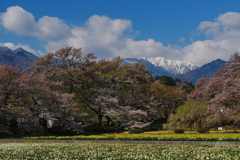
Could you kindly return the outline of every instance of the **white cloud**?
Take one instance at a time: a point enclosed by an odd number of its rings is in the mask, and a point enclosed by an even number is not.
[[[206,40],[204,41],[197,41],[183,48],[182,52],[183,50],[184,55],[183,59],[192,63],[200,66],[218,58],[225,60],[228,60],[231,54],[233,54],[236,50],[235,51],[232,47],[231,41],[227,40],[218,41],[210,40]]]
[[[175,45],[162,46],[163,44],[152,39],[136,41],[130,36],[125,36],[133,33],[131,28],[132,24],[130,20],[111,19],[105,16],[99,16],[95,15],[89,18],[84,27],[76,27],[71,30],[72,36],[62,41],[54,42],[49,42],[46,48],[50,51],[56,50],[60,48],[68,46],[79,47],[83,47],[85,53],[91,52],[95,52],[98,58],[111,58],[116,56],[129,57],[139,57],[143,56],[148,57],[156,57],[161,56],[169,59],[180,60],[185,60],[200,66],[210,62],[218,58],[225,60],[228,60],[231,54],[232,54],[240,48],[239,42],[240,40],[240,13],[232,12],[227,12],[214,19],[214,21],[204,21],[199,24],[197,30],[206,34],[206,36],[212,36],[212,38],[207,40],[199,41],[194,42],[193,37],[189,37],[192,43],[182,48]],[[186,38],[182,37],[179,41],[184,42]]]
[[[208,21],[204,21],[200,23],[197,29],[203,32],[208,36],[208,35],[212,35],[215,37],[213,38],[219,40],[217,39],[232,38],[238,36],[240,33],[240,13],[234,12],[228,12],[224,14],[220,14],[219,17],[215,18],[215,20],[214,22]],[[236,34],[238,35],[235,35]]]
[[[240,48],[240,43],[239,45],[240,37],[240,13],[232,12],[228,12],[224,14],[220,14],[213,22],[209,21],[205,21],[200,23],[197,29],[203,32],[208,36],[213,36],[213,38],[208,40],[200,41],[193,42],[193,43],[183,48],[182,51],[184,55],[183,59],[189,61],[198,65],[202,65],[218,58],[225,60],[229,60],[230,56]]]
[[[57,50],[60,48],[68,46],[72,46],[76,48],[80,48],[81,47],[83,48],[85,53],[92,52],[90,53],[95,52],[98,57],[100,58],[104,58],[108,57],[111,58],[115,56],[115,54],[111,51],[115,48],[121,49],[124,45],[125,38],[126,40],[125,34],[126,32],[130,34],[131,32],[131,25],[132,25],[131,21],[127,20],[115,19],[110,19],[109,17],[103,16],[94,15],[87,20],[84,27],[79,27],[77,26],[71,29],[71,36],[65,39],[63,39],[59,41],[49,41],[47,45],[45,47],[48,52],[52,52]]]
[[[39,57],[46,55],[42,52],[43,51],[38,50],[37,52]]]
[[[70,33],[70,28],[61,20],[55,17],[51,17],[45,16],[41,18],[40,18],[38,22],[35,21],[35,17],[33,15],[22,8],[18,6],[12,6],[14,7],[9,7],[6,12],[1,14],[0,17],[3,26],[7,29],[14,32],[19,35],[28,35],[39,38],[39,39],[47,41],[57,40],[59,39],[66,38]]]
[[[141,56],[148,57],[164,57],[170,59],[179,59],[181,55],[181,53],[179,50],[175,49],[174,49],[169,45],[168,47],[162,46],[164,45],[160,42],[156,42],[156,41],[152,39],[148,39],[147,41],[143,40],[139,41],[135,41],[132,39],[127,39],[125,43],[125,47],[120,50],[112,50],[118,55],[120,55],[124,57],[143,57]]]
[[[102,58],[112,58],[116,56],[127,57],[141,57],[143,56],[148,57],[153,57],[162,56],[170,58],[175,59],[179,58],[180,52],[178,50],[171,48],[171,44],[167,47],[163,46],[161,42],[156,42],[155,40],[151,39],[139,41],[136,41],[131,38],[132,34],[136,34],[132,32],[132,22],[128,20],[114,19],[110,19],[109,17],[103,16],[93,15],[95,16],[90,17],[86,23],[84,27],[76,27],[71,30],[72,36],[62,41],[50,42],[45,46],[48,52],[52,52],[60,48],[68,46],[72,46],[77,48],[82,47],[85,53],[91,52],[95,52],[97,57],[101,59]]]
[[[234,12],[228,12],[224,14],[219,14],[221,15],[217,18],[217,22],[218,20],[223,26],[225,32],[229,29],[237,28],[239,31],[240,23],[240,13]]]
[[[203,23],[202,21],[198,27],[198,31],[199,30],[203,31],[201,32],[205,31],[205,33],[208,37],[210,35],[214,35],[216,36],[220,34],[221,33],[219,29],[220,24],[219,22],[215,22],[203,21]]]
[[[12,7],[7,8],[7,12],[1,14],[2,25],[6,28],[11,31],[13,31],[18,34],[23,34],[27,35],[27,34],[36,32],[37,26],[36,22],[35,24],[34,16],[30,13],[26,11],[20,7],[16,6]]]
[[[194,41],[193,37],[190,37],[190,41],[193,42]]]
[[[131,29],[131,25],[132,25],[131,21],[127,20],[115,19],[113,20],[105,16],[101,16],[95,15],[91,17],[90,17],[88,21],[86,22],[86,26],[81,28],[82,27],[76,27],[72,29],[72,33],[73,37],[69,38],[69,42],[76,45],[75,43],[79,44],[79,43],[84,46],[89,44],[90,43],[94,46],[112,46],[110,47],[116,46],[116,48],[119,44],[119,41],[124,38],[124,32],[129,32]]]
[[[182,38],[178,39],[178,42],[180,42],[184,43],[185,42],[185,38],[184,37],[180,37]]]
[[[53,52],[67,46],[72,46],[76,48],[83,48],[84,53],[91,53],[95,52],[97,57],[100,59],[105,58],[109,59],[117,56],[126,57],[163,57],[175,60],[185,60],[200,66],[218,58],[225,60],[229,59],[230,55],[240,48],[239,46],[240,38],[240,13],[232,12],[228,12],[220,15],[212,21],[205,21],[201,22],[196,30],[205,34],[210,39],[201,41],[193,41],[192,36],[190,39],[192,43],[182,48],[176,45],[170,45],[165,46],[161,43],[152,39],[135,41],[134,38],[139,32],[132,29],[132,23],[130,20],[118,19],[112,19],[106,16],[94,15],[87,20],[84,26],[76,26],[71,28],[61,20],[59,18],[46,16],[42,17],[37,21],[33,15],[20,7],[15,6],[13,7],[9,7],[5,13],[0,14],[0,23],[7,29],[16,33],[15,34],[32,36],[47,42],[45,46],[47,52]],[[22,45],[23,48],[29,51],[31,48],[27,45]],[[182,36],[178,41],[183,43],[186,39]],[[41,55],[42,51],[32,51],[33,53]]]
[[[39,19],[37,23],[35,20],[35,17],[30,13],[18,6],[8,7],[6,12],[1,15],[0,18],[2,21],[5,28],[16,33],[20,35],[27,35],[31,36],[36,37],[47,42],[47,45],[45,45],[47,52],[53,52],[67,46],[72,46],[76,48],[82,47],[85,53],[94,52],[99,59],[104,58],[112,58],[116,56],[128,57],[153,56],[162,56],[174,59],[179,58],[180,51],[173,49],[170,45],[167,47],[163,46],[161,42],[157,42],[153,39],[138,41],[136,41],[131,38],[139,33],[138,31],[133,31],[132,27],[132,23],[130,20],[116,19],[112,19],[108,17],[104,16],[94,15],[87,20],[84,26],[76,26],[71,29],[61,20],[55,17],[51,17],[45,16]],[[37,52],[40,54],[42,52]]]
[[[87,20],[86,25],[88,28],[88,32],[92,37],[91,38],[98,42],[98,45],[116,45],[117,42],[122,38],[123,34],[123,32],[128,31],[132,30],[131,29],[132,22],[130,20],[126,20],[116,19],[113,20],[105,16],[101,16],[95,15],[91,17],[90,17],[88,21]]]

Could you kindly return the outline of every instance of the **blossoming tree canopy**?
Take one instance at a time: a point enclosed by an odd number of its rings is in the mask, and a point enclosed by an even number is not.
[[[214,78],[209,79],[205,78],[201,79],[196,85],[196,90],[189,95],[188,99],[191,99],[203,102],[209,106],[209,110],[214,116],[213,121],[217,121],[222,123],[231,125],[235,125],[240,123],[240,57],[239,53],[236,53],[230,56],[230,63],[225,63],[225,67],[221,67],[217,73],[215,74]]]

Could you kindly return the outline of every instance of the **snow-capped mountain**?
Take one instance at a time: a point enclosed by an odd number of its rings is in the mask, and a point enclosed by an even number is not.
[[[1,44],[0,45],[0,51],[8,50],[9,51],[13,51],[11,49]]]
[[[16,66],[18,65],[20,70],[23,70],[29,67],[34,60],[38,57],[31,53],[21,48],[18,48],[14,50],[12,50],[5,46],[0,44],[0,65],[3,65]]]
[[[199,67],[189,62],[185,61],[171,60],[163,58],[164,57],[148,58],[143,57],[141,58],[125,58],[124,62],[131,65],[132,64],[139,61],[146,64],[149,70],[154,72],[153,75],[154,76],[159,75],[163,75],[172,76],[176,74],[183,74],[193,70]]]
[[[196,69],[191,71],[184,74],[177,74],[173,76],[174,80],[176,78],[183,80],[181,81],[192,82],[193,84],[197,83],[198,80],[202,78],[212,78],[217,71],[223,66],[224,67],[226,63],[231,63],[228,61],[224,61],[220,59],[217,59],[209,63],[205,64],[202,66]]]
[[[12,51],[14,54],[26,57],[27,59],[33,62],[34,60],[38,58],[37,56],[27,51],[20,47]]]

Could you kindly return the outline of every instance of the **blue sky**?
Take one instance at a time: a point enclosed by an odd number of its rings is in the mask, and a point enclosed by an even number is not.
[[[72,46],[76,48],[83,48],[84,53],[94,53],[100,59],[104,58],[109,59],[119,56],[124,57],[163,57],[174,60],[185,60],[200,66],[218,58],[228,60],[230,56],[240,48],[240,1],[234,0],[230,1],[208,0],[195,1],[191,0],[170,0],[166,1],[140,0],[90,0],[86,1],[80,0],[56,0],[46,1],[34,0],[26,0],[22,1],[14,0],[9,1],[3,0],[0,6],[0,43],[7,46],[12,49],[20,47],[32,52],[37,55],[41,55],[52,52],[67,46]]]

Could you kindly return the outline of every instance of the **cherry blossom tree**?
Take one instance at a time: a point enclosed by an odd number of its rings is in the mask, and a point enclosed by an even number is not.
[[[149,92],[149,88],[151,84],[151,73],[146,69],[146,65],[139,62],[131,66],[122,63],[124,59],[117,57],[112,60],[101,60],[98,62],[95,61],[96,57],[92,54],[83,54],[81,49],[75,49],[71,47],[67,47],[54,53],[51,53],[35,61],[32,67],[35,73],[42,73],[48,80],[52,82],[50,85],[51,90],[63,93],[74,93],[75,95],[73,99],[76,100],[79,116],[83,109],[89,113],[87,114],[92,114],[98,117],[99,125],[103,125],[102,120],[103,117],[107,118],[107,123],[108,125],[114,121],[118,121],[118,127],[126,128],[127,124],[131,124],[136,123],[140,126],[139,122],[144,123],[148,123],[155,119],[156,115],[155,113],[157,104],[156,100],[152,100],[152,96]],[[62,83],[60,87],[55,84]]]
[[[82,97],[83,106],[84,105],[88,106],[98,117],[99,125],[103,125],[102,120],[103,117],[106,117],[107,121],[107,125],[112,124],[116,122],[115,127],[120,128],[129,129],[135,126],[134,124],[136,123],[138,127],[143,127],[145,123],[149,123],[149,119],[153,118],[153,113],[151,113],[152,108],[150,106],[150,97],[147,93],[150,82],[150,76],[149,71],[145,69],[145,64],[137,63],[133,66],[129,66],[121,63],[124,60],[118,57],[111,60],[102,60],[95,64],[95,72],[91,76],[91,85],[85,86],[83,90],[79,92]]]
[[[83,54],[81,48],[77,49],[75,49],[71,47],[67,47],[57,51],[54,53],[49,53],[43,57],[36,59],[32,66],[32,69],[33,67],[35,73],[41,73],[45,75],[50,81],[54,82],[53,85],[56,82],[60,82],[64,85],[62,85],[63,92],[72,93],[73,93],[75,88],[79,86],[78,85],[81,76],[88,73],[92,65],[96,63],[95,61],[92,61],[97,58],[91,53],[87,54]],[[54,86],[51,86],[51,89],[54,89]]]
[[[230,62],[225,64],[225,67],[221,67],[217,73],[216,73],[214,78],[209,79],[205,78],[201,79],[196,85],[195,91],[190,94],[188,98],[194,100],[203,102],[209,106],[209,111],[215,116],[212,120],[213,123],[217,122],[219,123],[223,123],[227,125],[231,125],[235,126],[240,124],[240,57],[239,53],[234,53],[236,54],[231,55]]]
[[[10,132],[9,131],[8,122],[9,108],[11,108],[11,103],[17,103],[22,96],[21,92],[17,90],[17,89],[20,84],[20,78],[22,75],[22,74],[16,65],[16,67],[8,67],[7,65],[3,65],[1,66],[0,67],[0,123],[0,128],[1,135],[7,134],[7,136]]]
[[[8,124],[9,120],[13,120],[19,118],[24,119],[24,125],[17,127],[21,130],[24,130],[27,134],[34,135],[42,135],[44,134],[42,126],[39,123],[39,119],[44,118],[46,119],[51,118],[61,118],[65,123],[73,112],[74,108],[74,101],[72,101],[73,94],[65,94],[59,93],[55,91],[51,91],[49,87],[53,85],[53,82],[47,80],[43,74],[28,73],[25,71],[23,72],[18,69],[18,67],[13,67],[4,65],[0,67],[0,106],[1,112],[0,119],[2,123],[1,124],[5,126],[5,133],[9,128]],[[54,84],[54,86],[60,85],[60,83]]]

